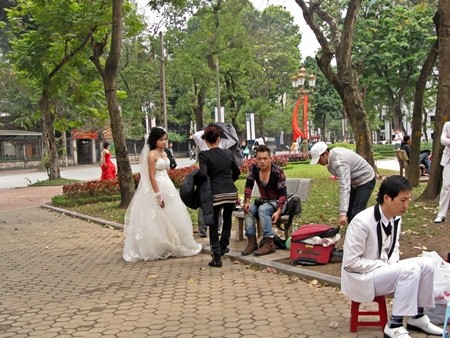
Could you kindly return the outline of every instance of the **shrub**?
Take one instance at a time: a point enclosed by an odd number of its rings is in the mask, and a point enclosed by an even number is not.
[[[289,162],[295,162],[306,161],[310,159],[310,155],[308,151],[308,153],[306,153],[298,152],[300,153],[283,155],[281,156],[287,156]]]
[[[79,198],[80,197],[95,197],[107,195],[115,195],[120,194],[118,179],[116,178],[109,180],[96,180],[78,183],[67,184],[63,186],[63,194],[67,196]],[[133,178],[136,187],[138,185],[140,178],[140,174],[133,174]]]
[[[297,161],[302,160],[297,158],[300,158],[309,159],[309,158],[308,154],[295,154],[296,155],[304,155],[302,156],[296,157],[292,157],[294,154],[288,154],[286,155],[274,155],[271,157],[272,161],[273,164],[278,166],[280,167],[284,167],[288,164],[287,163],[291,161],[291,158],[293,159],[292,161]],[[252,164],[256,162],[255,158],[250,158],[252,159],[244,159],[242,166],[240,167],[241,173],[241,175],[248,174],[250,168]]]
[[[172,169],[168,171],[169,176],[176,188],[180,188],[181,183],[183,182],[187,175],[191,174],[190,173],[199,168],[196,166],[188,166],[190,167],[186,167],[177,169]]]
[[[114,179],[101,181],[97,180],[78,183],[68,184],[63,186],[63,195],[75,198],[86,198],[110,195],[120,195],[119,183],[117,178]],[[176,188],[180,188],[181,184],[187,176],[194,170],[198,169],[198,166],[190,166],[188,167],[172,169],[167,172],[169,176]],[[309,159],[309,154],[289,154],[287,155],[276,155],[272,156],[272,163],[283,168],[291,161],[300,161]],[[246,175],[252,163],[254,163],[256,159],[245,159],[240,169],[242,175]],[[138,186],[140,179],[140,174],[136,172],[133,176],[136,188]]]

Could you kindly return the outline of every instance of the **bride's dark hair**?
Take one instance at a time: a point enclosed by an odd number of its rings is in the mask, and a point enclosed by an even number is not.
[[[156,148],[156,142],[160,139],[165,135],[166,135],[166,131],[163,129],[158,127],[154,127],[152,128],[151,128],[149,136],[147,143],[150,149],[151,150],[157,149]]]

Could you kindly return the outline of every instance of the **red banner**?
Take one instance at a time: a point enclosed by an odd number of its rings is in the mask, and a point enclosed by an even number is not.
[[[98,139],[98,134],[97,132],[85,131],[72,130],[71,134],[73,139]]]
[[[299,137],[305,138],[308,139],[309,132],[308,131],[308,99],[307,95],[302,95],[296,103],[294,109],[292,117],[293,139],[295,140]],[[303,109],[302,124],[303,130],[299,127],[298,122],[298,113],[299,107],[302,102],[303,102]]]

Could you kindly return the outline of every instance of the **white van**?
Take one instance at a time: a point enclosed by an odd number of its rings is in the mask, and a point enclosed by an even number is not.
[[[277,144],[276,146],[276,141],[274,137],[265,137],[264,139],[260,137],[255,139],[255,142],[258,142],[259,145],[266,145],[270,150],[272,154],[275,154],[276,152]]]

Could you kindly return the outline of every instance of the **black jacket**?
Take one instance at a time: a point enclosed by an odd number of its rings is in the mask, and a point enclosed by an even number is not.
[[[226,193],[236,192],[237,190],[234,182],[239,178],[240,170],[235,161],[231,151],[227,149],[213,148],[209,150],[200,152],[199,156],[200,168],[200,178],[203,179],[208,176],[211,181],[211,187],[212,195],[216,195]]]
[[[199,170],[197,169],[188,174],[182,183],[180,187],[180,196],[185,205],[192,209],[196,209],[201,208],[203,213],[204,223],[207,226],[214,224],[214,213],[212,200],[212,196],[209,177],[199,179]]]

